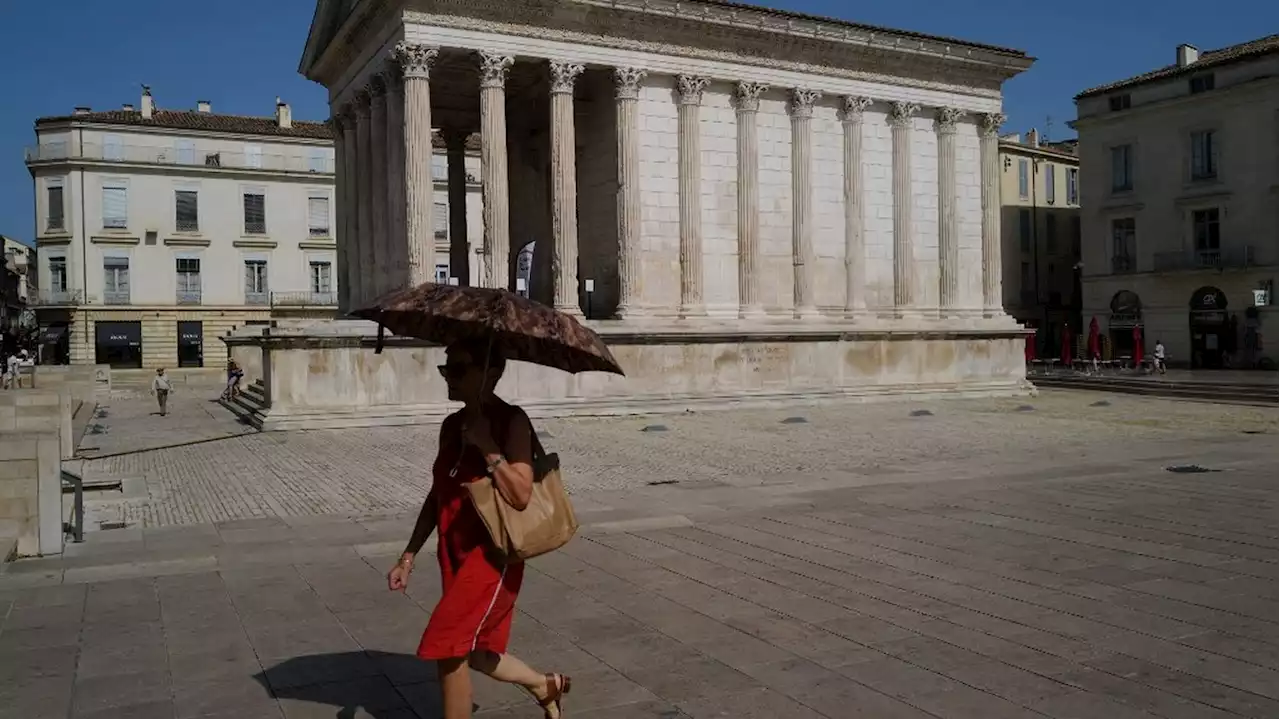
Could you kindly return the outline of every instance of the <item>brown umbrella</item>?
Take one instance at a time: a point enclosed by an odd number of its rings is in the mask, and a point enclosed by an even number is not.
[[[384,329],[401,336],[413,337],[446,346],[460,341],[477,340],[491,341],[497,353],[509,360],[523,361],[571,372],[596,371],[625,374],[601,338],[572,317],[539,303],[506,290],[425,283],[419,286],[385,295],[372,306],[357,310],[352,315],[379,323],[379,339],[377,351],[381,351]]]

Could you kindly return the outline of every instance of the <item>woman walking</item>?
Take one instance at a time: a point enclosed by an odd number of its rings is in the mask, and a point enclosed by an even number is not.
[[[517,596],[523,576],[524,564],[493,559],[489,535],[470,498],[466,483],[490,476],[502,499],[519,511],[527,505],[533,489],[533,429],[525,411],[498,398],[493,391],[505,368],[505,359],[491,353],[488,342],[478,341],[450,345],[440,371],[447,383],[449,399],[463,402],[465,407],[446,418],[441,429],[438,455],[433,466],[433,483],[403,555],[387,576],[391,591],[406,588],[417,555],[434,529],[438,531],[438,557],[444,594],[433,611],[417,652],[419,658],[436,661],[442,690],[444,719],[471,718],[472,690],[468,666],[498,681],[524,686],[543,709],[547,719],[560,719],[564,695],[570,691],[570,677],[558,673],[539,673],[506,652]]]

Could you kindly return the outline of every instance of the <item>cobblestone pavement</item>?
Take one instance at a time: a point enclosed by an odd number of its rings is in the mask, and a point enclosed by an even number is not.
[[[1200,719],[1277,716],[1277,498],[1274,436],[1247,437],[1262,421],[1241,409],[1192,416],[1166,402],[1089,407],[1066,394],[1019,413],[1001,403],[931,404],[934,416],[910,418],[905,405],[802,412],[809,424],[780,425],[781,412],[668,418],[669,432],[639,433],[643,421],[547,423],[559,447],[596,448],[574,466],[609,469],[605,476],[576,472],[580,484],[636,483],[615,462],[634,462],[650,477],[680,478],[681,484],[627,489],[580,489],[585,531],[566,548],[529,564],[511,649],[540,669],[574,675],[568,708],[575,719],[899,719],[903,718]],[[99,532],[61,557],[13,563],[0,571],[0,718],[437,718],[438,689],[430,667],[411,656],[440,588],[427,560],[404,595],[386,592],[383,576],[409,531],[409,515],[311,516],[305,512],[366,501],[353,499],[363,482],[385,498],[414,488],[416,459],[430,453],[429,431],[398,431],[359,433],[268,435],[197,445],[185,454],[227,447],[227,458],[183,462],[177,452],[148,472],[194,467],[260,496],[270,495],[239,472],[297,487],[328,481],[321,505],[285,504],[283,516]],[[521,692],[477,676],[475,701],[482,719],[531,719],[541,714]],[[366,470],[338,484],[317,469],[340,461]],[[1165,467],[1194,462],[1217,472],[1173,473]],[[391,469],[401,473],[395,482],[374,478]],[[726,461],[732,472],[706,468]]]
[[[167,416],[160,417],[156,401],[145,388],[137,387],[113,390],[111,400],[101,403],[80,444],[80,455],[90,458],[195,443],[255,432],[252,427],[242,424],[216,401],[222,385],[195,385],[175,383],[168,405]]]
[[[1190,440],[1260,431],[1274,438],[1277,423],[1275,409],[1234,407],[1078,392],[1046,392],[1034,399],[848,405],[769,411],[693,413],[666,417],[539,420],[545,444],[564,458],[570,490],[582,494],[645,490],[652,483],[678,481],[682,487],[863,483],[882,476],[984,471],[1001,464],[1020,470],[1031,462],[1051,468],[1101,457],[1139,458],[1133,447],[1155,443],[1157,455]],[[96,493],[89,503],[90,529],[102,522],[148,527],[266,517],[403,512],[417,507],[425,493],[438,430],[435,426],[247,434],[230,413],[201,397],[177,399],[173,417],[149,416],[148,398],[114,398],[103,421],[114,452],[129,453],[85,462],[86,478],[125,481],[124,493]],[[185,441],[194,443],[150,451],[128,451]]]

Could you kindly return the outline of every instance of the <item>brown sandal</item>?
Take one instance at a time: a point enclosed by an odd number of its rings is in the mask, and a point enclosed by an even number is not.
[[[566,675],[549,673],[544,676],[547,684],[547,697],[537,702],[543,708],[545,717],[549,719],[558,719],[564,716],[562,701],[564,696],[571,691],[571,678]],[[553,715],[550,710],[553,706],[557,712]]]

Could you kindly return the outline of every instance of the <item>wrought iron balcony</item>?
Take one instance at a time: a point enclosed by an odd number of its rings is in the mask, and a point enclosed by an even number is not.
[[[276,307],[319,307],[328,308],[337,306],[337,296],[335,292],[290,291],[292,292],[271,292],[271,306]]]
[[[109,305],[127,305],[131,304],[131,293],[127,290],[119,291],[104,291],[104,304]]]
[[[84,304],[84,294],[82,290],[65,290],[41,289],[29,298],[29,304],[41,306],[76,306]]]
[[[279,154],[233,152],[224,150],[212,151],[206,148],[196,149],[163,146],[81,143],[79,147],[63,142],[26,147],[25,159],[28,164],[71,160],[188,166],[212,168],[224,168],[320,174],[333,174],[335,162],[324,155],[305,153]]]
[[[1114,255],[1111,259],[1112,274],[1124,274],[1136,272],[1137,263],[1134,257],[1127,255]]]
[[[178,290],[176,293],[176,304],[181,305],[200,305],[202,302],[202,292],[199,290],[192,291],[186,290]]]
[[[245,292],[245,301],[246,305],[268,305],[270,301],[269,293],[265,292]]]
[[[1154,254],[1154,267],[1156,271],[1173,271],[1243,269],[1256,265],[1252,246],[1246,245],[1236,247],[1160,253]]]

